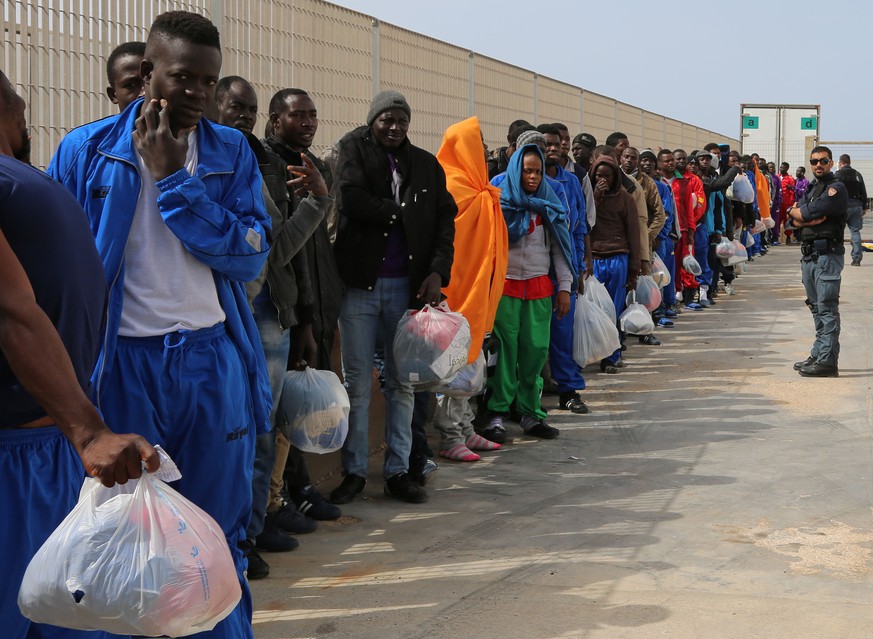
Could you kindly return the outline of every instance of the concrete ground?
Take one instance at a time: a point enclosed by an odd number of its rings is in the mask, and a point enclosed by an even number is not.
[[[552,441],[533,440],[509,423],[512,443],[472,464],[444,462],[429,487],[430,502],[416,507],[383,497],[379,458],[374,457],[365,497],[345,506],[343,520],[323,523],[293,553],[265,555],[273,570],[267,579],[253,583],[255,635],[258,639],[341,638],[499,638],[552,639],[651,638],[856,638],[873,636],[873,527],[871,523],[871,355],[872,255],[858,268],[846,267],[843,275],[841,376],[837,379],[800,378],[791,364],[808,356],[813,324],[803,301],[797,246],[780,246],[753,262],[736,283],[737,296],[721,296],[715,308],[681,315],[672,329],[660,329],[661,348],[629,343],[626,368],[614,376],[587,370],[589,416],[555,410],[555,396],[543,400],[562,436]],[[333,476],[320,487],[325,494],[339,481]]]

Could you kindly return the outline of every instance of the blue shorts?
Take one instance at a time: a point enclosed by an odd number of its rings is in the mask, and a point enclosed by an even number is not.
[[[0,430],[0,499],[7,514],[0,526],[0,547],[6,549],[4,576],[0,581],[0,625],[2,636],[12,639],[105,639],[116,636],[107,633],[66,629],[34,623],[22,616],[17,605],[18,592],[27,566],[37,551],[60,523],[75,506],[84,477],[84,471],[78,456],[68,441],[56,427]]]
[[[247,566],[238,544],[243,539],[252,511],[252,484],[256,431],[249,391],[249,384],[242,357],[221,323],[212,327],[195,331],[179,331],[162,336],[139,338],[119,337],[114,362],[101,394],[101,408],[107,425],[116,432],[141,434],[152,444],[160,444],[179,467],[182,477],[173,487],[212,516],[223,529],[239,575],[243,595],[239,606],[212,631],[193,636],[214,639],[251,639],[253,635],[251,623],[252,609],[251,595],[244,573]]]

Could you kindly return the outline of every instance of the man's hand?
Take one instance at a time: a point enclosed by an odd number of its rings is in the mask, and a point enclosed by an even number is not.
[[[722,240],[722,234],[718,232],[717,232],[713,234],[712,243],[719,244]]]
[[[638,271],[629,270],[625,286],[625,289],[629,291],[636,288],[639,275]]]
[[[642,262],[641,260],[641,274],[644,275],[651,275],[651,263],[648,261],[643,260]]]
[[[318,348],[312,330],[312,324],[301,325],[297,333],[298,338],[292,346],[292,355],[291,359],[295,370],[303,370],[307,364],[311,365],[316,361]]]
[[[287,170],[296,177],[287,181],[287,186],[292,189],[299,197],[305,197],[307,193],[323,197],[329,194],[327,186],[320,172],[312,161],[303,153],[300,154],[303,162],[303,166],[298,166],[288,165]]]
[[[568,291],[559,291],[557,295],[553,310],[557,315],[557,319],[562,319],[569,313],[570,307],[570,295]]]
[[[582,273],[578,278],[577,292],[581,295],[584,295],[585,289],[584,281],[585,277],[585,273]]]
[[[142,474],[142,462],[145,462],[147,472],[156,472],[161,464],[157,451],[142,436],[129,434],[119,435],[105,429],[90,439],[83,447],[80,454],[86,473],[98,479],[105,487],[111,487],[117,483],[124,484],[130,479],[138,479]]]
[[[155,180],[160,181],[184,167],[188,148],[188,135],[194,128],[182,129],[175,136],[170,128],[168,102],[162,99],[159,106],[158,100],[152,99],[146,104],[135,122],[135,129],[132,134],[135,147]]]
[[[423,281],[418,291],[416,298],[424,304],[436,305],[440,303],[442,295],[441,292],[441,278],[439,274],[435,273],[430,273]]]

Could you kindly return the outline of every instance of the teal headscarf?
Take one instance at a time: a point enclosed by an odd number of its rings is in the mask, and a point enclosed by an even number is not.
[[[574,278],[574,291],[576,286],[576,275],[572,266],[571,240],[567,218],[568,213],[564,205],[549,184],[545,172],[545,161],[541,149],[536,144],[529,144],[518,149],[512,154],[507,168],[505,180],[500,184],[501,191],[500,204],[507,226],[510,243],[515,243],[530,232],[531,212],[540,214],[553,239],[558,241]],[[534,150],[540,159],[544,171],[542,180],[536,192],[532,194],[525,193],[522,183],[523,158],[528,150]]]

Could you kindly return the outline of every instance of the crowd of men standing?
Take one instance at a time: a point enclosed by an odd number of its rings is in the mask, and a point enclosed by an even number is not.
[[[0,141],[0,268],[8,285],[0,296],[0,439],[5,493],[23,523],[3,540],[18,553],[0,600],[0,619],[16,639],[39,632],[15,609],[15,592],[28,560],[74,503],[84,470],[111,486],[156,469],[159,443],[184,473],[176,488],[215,517],[227,536],[244,594],[238,608],[205,637],[251,637],[252,600],[246,580],[266,577],[270,568],[258,551],[289,552],[322,521],[335,519],[367,487],[369,411],[374,367],[378,368],[386,404],[384,494],[412,504],[427,501],[426,483],[437,468],[425,429],[430,422],[439,434],[438,457],[469,463],[507,443],[506,422],[515,422],[528,437],[559,437],[543,404],[544,391],[557,395],[556,409],[585,414],[583,369],[573,359],[574,304],[592,276],[605,285],[619,315],[637,282],[659,259],[673,276],[652,316],[657,328],[669,330],[682,312],[699,313],[733,292],[738,271],[715,253],[722,238],[744,242],[752,259],[798,234],[803,248],[804,278],[818,338],[809,358],[797,366],[803,376],[836,375],[840,316],[837,308],[843,225],[852,229],[852,264],[861,265],[860,233],[867,198],[862,178],[843,155],[840,172],[830,173],[830,150],[818,146],[810,157],[816,180],[810,185],[799,166],[796,180],[756,156],[743,156],[714,142],[697,151],[637,148],[619,131],[600,144],[587,132],[572,137],[564,124],[511,123],[506,145],[489,156],[475,117],[449,128],[437,157],[413,145],[407,136],[414,112],[402,94],[385,90],[374,97],[362,125],[345,135],[323,160],[311,152],[320,116],[312,96],[300,88],[284,88],[271,97],[264,136],[254,131],[261,105],[251,84],[240,76],[221,77],[220,35],[208,20],[190,12],[168,12],[155,19],[147,43],[129,43],[115,49],[107,62],[108,94],[120,114],[74,129],[61,143],[45,175],[28,166],[29,144],[23,102],[0,74],[2,125]],[[351,412],[342,457],[344,480],[325,498],[313,485],[303,456],[274,425],[285,371],[310,366],[330,371],[337,333]],[[400,378],[391,345],[403,313],[445,300],[470,321],[473,342],[468,361],[489,355],[487,391],[475,400],[439,397],[429,420],[432,396]],[[599,362],[599,372],[616,375],[624,365],[625,334],[620,348]],[[734,201],[728,191],[739,178],[757,190],[754,202]],[[772,216],[777,223],[768,232],[757,232],[756,223]],[[641,345],[660,346],[655,334],[637,336]],[[688,271],[685,257],[695,257],[701,272]]]

